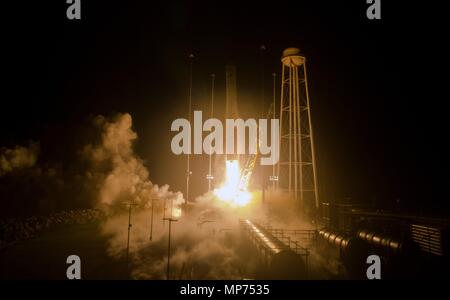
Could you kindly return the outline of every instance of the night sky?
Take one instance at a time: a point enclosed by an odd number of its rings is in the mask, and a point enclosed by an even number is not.
[[[392,6],[392,1],[382,1],[382,20],[367,20],[365,0],[341,1],[163,1],[82,1],[82,20],[67,20],[65,12],[67,6],[64,0],[42,1],[12,1],[2,5],[2,17],[5,24],[2,29],[2,85],[0,147],[11,147],[32,140],[41,142],[40,165],[58,165],[67,170],[76,169],[74,157],[86,141],[92,116],[128,112],[132,115],[134,127],[139,136],[135,149],[149,169],[151,180],[158,184],[169,183],[174,190],[184,191],[185,158],[173,155],[170,150],[170,124],[175,118],[186,117],[188,89],[188,53],[195,53],[193,93],[194,108],[208,111],[210,73],[216,73],[218,107],[224,96],[224,72],[226,63],[236,64],[238,74],[238,102],[243,115],[249,118],[261,106],[261,60],[264,64],[265,94],[268,99],[272,93],[271,73],[281,71],[280,55],[285,47],[299,47],[308,60],[308,76],[313,124],[316,136],[319,182],[322,198],[334,201],[347,197],[367,203],[374,202],[389,208],[398,198],[405,208],[425,213],[448,214],[448,156],[445,104],[447,98],[436,93],[444,80],[436,69],[444,69],[438,58],[445,51],[441,46],[445,25],[433,16],[438,8],[408,5]],[[206,157],[195,157],[193,161],[193,192],[198,195],[205,191]],[[268,48],[262,59],[259,48],[263,43]]]

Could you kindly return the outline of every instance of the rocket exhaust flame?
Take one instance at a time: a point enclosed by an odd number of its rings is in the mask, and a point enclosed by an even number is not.
[[[241,207],[245,206],[250,203],[252,198],[251,194],[247,189],[248,187],[246,183],[245,186],[240,186],[241,179],[241,175],[239,166],[239,162],[236,160],[226,160],[226,179],[223,186],[219,188],[214,190],[215,196],[221,201],[229,204],[234,207]]]

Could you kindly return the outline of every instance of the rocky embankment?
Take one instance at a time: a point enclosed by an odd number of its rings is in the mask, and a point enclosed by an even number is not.
[[[60,226],[79,224],[85,224],[103,219],[105,215],[101,210],[95,209],[84,209],[82,210],[76,210],[64,211],[47,216],[36,216],[20,219],[12,219],[0,220],[0,249],[2,249],[17,242],[27,239],[32,238],[36,236],[44,231],[56,228]]]

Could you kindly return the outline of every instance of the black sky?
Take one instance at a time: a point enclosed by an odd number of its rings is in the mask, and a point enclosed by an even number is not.
[[[320,186],[325,197],[332,199],[350,197],[369,202],[376,198],[383,204],[390,204],[398,197],[407,205],[437,214],[447,210],[448,161],[446,148],[445,97],[437,95],[438,86],[442,86],[436,69],[441,67],[437,58],[444,52],[440,42],[444,37],[444,26],[435,15],[439,8],[413,6],[382,1],[382,20],[371,21],[366,18],[366,1],[171,1],[82,1],[82,20],[68,21],[65,15],[65,0],[9,3],[2,8],[5,24],[2,29],[3,67],[0,146],[11,147],[31,139],[41,141],[41,163],[61,163],[70,169],[71,158],[83,143],[89,117],[98,114],[110,115],[115,112],[128,112],[133,116],[134,128],[140,137],[135,148],[149,168],[152,180],[158,183],[169,183],[177,190],[184,190],[184,158],[173,156],[170,151],[170,124],[173,119],[185,116],[187,105],[187,55],[192,52],[196,55],[194,71],[194,108],[206,110],[210,73],[217,73],[218,100],[223,96],[224,65],[232,61],[238,68],[239,104],[249,115],[259,104],[261,70],[259,45],[267,45],[265,57],[265,79],[269,84],[272,72],[280,73],[280,56],[283,49],[292,46],[299,47],[308,59],[309,78],[313,125],[316,132]],[[199,195],[204,187],[202,158],[198,158],[194,173],[194,191]],[[266,93],[268,98],[272,87],[267,83]]]

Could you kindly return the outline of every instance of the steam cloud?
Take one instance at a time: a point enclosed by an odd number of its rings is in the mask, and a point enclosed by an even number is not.
[[[101,142],[97,145],[87,145],[83,150],[83,154],[89,159],[92,164],[92,168],[87,173],[87,177],[99,183],[99,187],[98,198],[100,205],[113,208],[124,204],[124,202],[132,202],[136,205],[143,207],[147,207],[152,198],[162,198],[169,199],[174,202],[174,207],[179,207],[184,201],[181,193],[170,192],[168,185],[159,186],[153,184],[149,179],[149,173],[142,161],[134,152],[132,146],[133,142],[137,139],[137,135],[132,129],[132,118],[130,114],[127,113],[123,114],[119,114],[110,121],[103,116],[99,116],[94,119],[94,123],[101,131]]]
[[[26,147],[18,145],[13,148],[14,149],[2,148],[0,150],[0,176],[17,170],[29,168],[34,166],[37,160],[39,151],[39,143],[35,143],[31,142],[29,146],[30,147]]]
[[[1,148],[0,153],[0,176],[10,173],[2,178],[4,184],[0,187],[0,195],[18,195],[17,191],[28,191],[12,203],[17,203],[9,210],[14,211],[30,208],[24,213],[46,213],[50,211],[97,206],[107,212],[108,218],[101,225],[102,233],[108,237],[108,254],[119,262],[125,262],[128,228],[128,204],[132,203],[130,247],[130,274],[132,278],[143,279],[164,279],[166,275],[167,259],[168,225],[162,218],[180,214],[184,201],[182,193],[171,191],[169,185],[158,185],[151,182],[150,175],[142,159],[137,156],[132,147],[138,137],[132,126],[131,114],[123,113],[110,118],[98,116],[92,120],[99,137],[95,143],[90,143],[81,148],[77,157],[85,162],[76,161],[77,167],[73,174],[60,167],[36,166],[40,143],[31,143],[29,147],[17,146],[12,149]],[[246,209],[236,210],[218,201],[212,193],[207,193],[185,207],[177,222],[172,223],[171,279],[239,279],[243,277],[242,266],[249,262],[241,262],[237,253],[239,246],[239,232],[238,227],[238,218],[267,219],[267,212],[261,204]],[[293,205],[274,194],[272,209],[274,213],[270,218],[273,226],[286,228],[304,225],[292,211],[285,208]],[[150,242],[151,214],[152,204],[154,213],[152,237]],[[19,189],[24,183],[28,189]],[[257,198],[262,196],[253,194]]]
[[[149,181],[149,173],[142,161],[133,151],[133,142],[138,138],[132,127],[132,117],[126,113],[115,116],[111,121],[102,116],[95,117],[94,123],[101,131],[101,140],[99,144],[85,146],[82,153],[90,162],[92,167],[87,173],[87,178],[96,183],[98,192],[98,204],[110,212],[110,216],[102,228],[104,234],[110,237],[108,253],[119,260],[123,259],[126,248],[128,221],[127,203],[133,203],[132,212],[132,227],[130,243],[131,273],[132,278],[164,278],[166,269],[167,226],[162,219],[181,210],[181,206],[184,202],[182,193],[170,191],[168,185],[159,186]],[[173,245],[171,267],[174,271],[174,277],[193,278],[239,278],[235,268],[231,267],[236,261],[234,250],[226,240],[231,241],[230,237],[225,233],[228,225],[232,223],[223,215],[219,219],[214,215],[216,209],[212,204],[212,196],[208,195],[198,199],[196,206],[187,216],[183,216],[173,224],[172,241]],[[154,207],[153,240],[149,242],[150,226],[150,208],[153,202]]]

